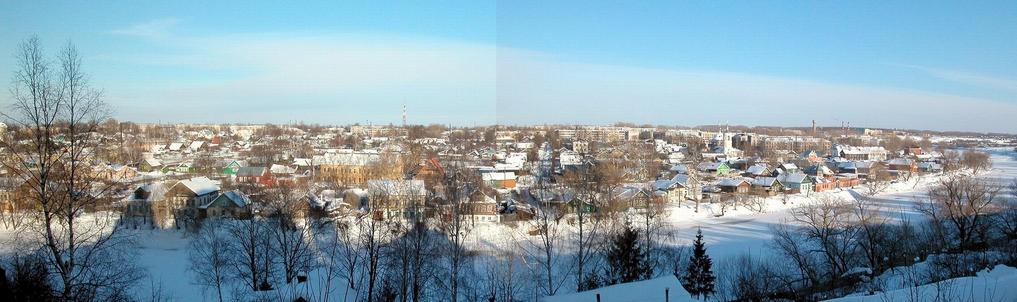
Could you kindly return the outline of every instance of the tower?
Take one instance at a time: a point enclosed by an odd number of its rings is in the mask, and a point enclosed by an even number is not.
[[[403,104],[402,109],[402,126],[405,128],[407,125],[407,113],[406,106],[407,105]]]

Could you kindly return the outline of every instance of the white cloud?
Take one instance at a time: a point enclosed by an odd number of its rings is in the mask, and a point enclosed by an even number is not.
[[[170,30],[178,24],[181,20],[174,18],[160,18],[137,24],[128,27],[112,30],[111,33],[120,35],[133,36],[148,38],[159,38],[167,36]]]

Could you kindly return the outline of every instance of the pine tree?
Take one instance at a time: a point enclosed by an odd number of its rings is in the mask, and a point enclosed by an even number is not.
[[[604,282],[608,285],[635,281],[647,279],[652,275],[652,267],[649,265],[647,252],[642,250],[639,240],[639,232],[626,223],[622,232],[613,236],[611,243],[605,256],[609,266]]]
[[[704,299],[714,293],[715,277],[712,272],[712,261],[708,254],[707,256],[702,234],[701,229],[697,232],[696,240],[694,246],[693,254],[690,258],[688,266],[687,274],[684,279],[684,286],[689,293],[697,297],[701,295]]]

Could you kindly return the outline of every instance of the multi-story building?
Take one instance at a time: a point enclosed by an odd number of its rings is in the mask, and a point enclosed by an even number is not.
[[[832,155],[849,160],[866,160],[881,161],[886,160],[889,152],[881,146],[869,147],[860,147],[844,145],[833,145],[831,151]]]
[[[338,184],[354,186],[362,186],[372,179],[397,179],[403,176],[402,166],[398,155],[394,153],[386,153],[345,150],[341,150],[337,152],[314,156],[312,163],[316,166],[315,176],[327,181],[332,181]]]

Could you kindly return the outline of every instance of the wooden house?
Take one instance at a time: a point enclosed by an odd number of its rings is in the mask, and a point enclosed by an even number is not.
[[[724,178],[719,181],[717,185],[721,192],[728,193],[748,193],[752,185],[749,180],[750,179],[739,177],[734,177],[732,178]]]
[[[241,218],[249,218],[251,215],[251,201],[246,195],[239,191],[234,190],[225,192],[217,197],[207,204],[199,206],[199,210],[201,218],[206,218],[213,219],[222,217]]]

